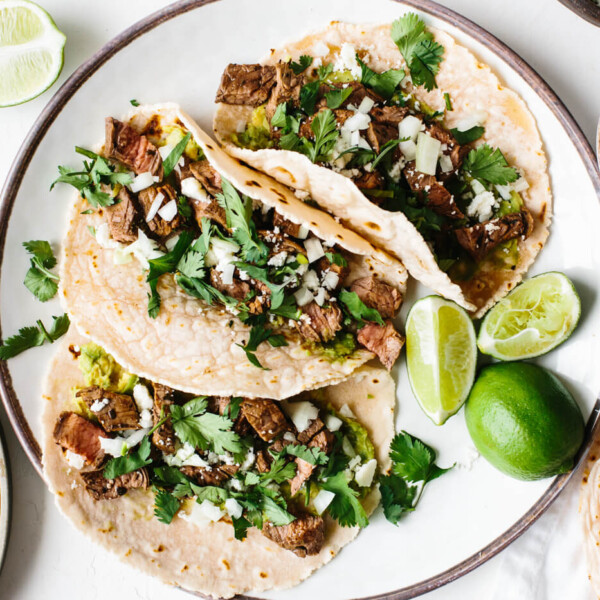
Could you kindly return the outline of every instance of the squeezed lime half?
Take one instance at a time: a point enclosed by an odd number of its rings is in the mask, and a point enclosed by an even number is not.
[[[0,4],[0,108],[23,103],[34,98],[42,93],[52,85],[62,70],[64,49],[66,38],[58,29],[49,14],[37,5],[26,0],[3,0]]]
[[[475,374],[477,354],[474,326],[466,311],[453,302],[444,299],[438,296],[428,296],[415,303],[411,309],[406,322],[406,347],[409,378],[414,393],[422,409],[435,424],[442,425],[447,419],[458,411],[465,401],[472,386]]]
[[[580,318],[581,306],[579,297],[572,283],[564,274],[557,272],[547,272],[522,283],[495,305],[487,314],[482,323],[477,342],[481,352],[505,361],[511,361],[532,358],[548,352],[566,340],[574,330]]]

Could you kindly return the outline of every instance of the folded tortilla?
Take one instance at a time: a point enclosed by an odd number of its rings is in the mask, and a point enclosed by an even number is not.
[[[249,591],[255,592],[293,587],[336,556],[342,547],[355,538],[359,531],[358,527],[344,528],[327,516],[325,545],[319,554],[301,558],[272,542],[255,529],[249,529],[245,541],[234,539],[232,524],[221,521],[200,526],[176,517],[170,525],[161,524],[153,515],[154,494],[150,491],[132,490],[118,499],[96,501],[85,491],[75,470],[70,468],[53,437],[54,426],[60,413],[72,403],[72,388],[85,386],[76,358],[76,348],[88,342],[72,328],[61,342],[51,366],[44,386],[43,441],[43,457],[44,475],[61,511],[82,532],[129,564],[172,585],[216,597],[226,598]],[[393,418],[395,399],[395,384],[390,375],[382,368],[367,365],[360,368],[345,382],[316,391],[312,397],[339,410],[346,404],[368,431],[382,473],[389,467],[388,448],[393,435]],[[362,500],[367,514],[371,514],[380,501],[379,489],[375,489]]]
[[[126,264],[114,264],[114,250],[101,247],[89,230],[106,221],[101,209],[91,214],[81,214],[89,207],[81,197],[72,206],[68,230],[62,249],[60,289],[61,300],[73,323],[82,333],[107,350],[125,368],[148,379],[187,392],[211,395],[263,396],[280,399],[311,389],[341,381],[375,355],[361,347],[343,359],[331,359],[318,349],[308,353],[299,336],[290,338],[286,347],[273,347],[263,342],[255,353],[261,364],[269,370],[262,370],[249,363],[241,347],[248,339],[250,328],[222,308],[212,307],[184,293],[169,273],[161,277],[157,286],[163,303],[158,317],[153,319],[147,314],[148,288],[141,265],[134,260]],[[261,173],[251,170],[229,156],[184,113],[174,104],[139,107],[125,119],[139,132],[153,120],[164,126],[177,123],[190,131],[212,166],[240,192],[274,209],[287,219],[304,226],[321,240],[338,245],[352,254],[349,260],[352,279],[375,274],[404,292],[408,275],[402,264],[338,223],[331,216],[300,201],[289,189]]]
[[[444,58],[436,78],[439,88],[428,93],[422,86],[414,90],[415,97],[435,110],[443,111],[445,106],[443,92],[449,92],[454,110],[447,112],[445,124],[450,129],[476,110],[485,110],[489,115],[482,140],[494,147],[500,148],[510,165],[521,169],[530,187],[523,194],[524,202],[534,219],[534,229],[525,240],[519,240],[519,260],[513,269],[482,268],[468,281],[453,281],[438,265],[427,243],[402,212],[385,211],[371,202],[350,179],[329,169],[312,163],[306,156],[294,151],[271,149],[250,150],[238,147],[231,142],[231,136],[242,129],[252,113],[252,107],[219,104],[214,119],[215,135],[229,153],[250,165],[267,173],[289,187],[307,192],[324,209],[340,218],[345,225],[353,229],[375,244],[401,259],[411,275],[432,289],[480,316],[519,282],[545,243],[551,219],[552,201],[546,156],[534,118],[523,100],[514,92],[503,85],[487,65],[481,63],[472,52],[457,43],[445,32],[429,28],[444,49]],[[365,60],[376,72],[405,67],[404,61],[390,34],[390,25],[357,25],[334,22],[324,30],[271,51],[261,64],[273,65],[280,61],[297,60],[302,54],[319,55],[324,63],[335,62],[343,43],[367,52]],[[323,54],[325,44],[330,53]]]
[[[595,594],[600,597],[600,440],[596,439],[590,448],[583,474],[579,510],[583,529],[585,549],[589,576]]]

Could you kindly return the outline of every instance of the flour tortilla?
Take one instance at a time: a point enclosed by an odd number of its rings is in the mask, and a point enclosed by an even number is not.
[[[71,329],[60,345],[50,368],[43,395],[43,457],[44,475],[61,511],[81,531],[131,565],[170,584],[212,596],[227,598],[244,592],[288,588],[297,584],[337,555],[341,548],[355,538],[359,531],[359,527],[343,528],[327,517],[325,546],[318,555],[300,558],[269,540],[255,529],[250,529],[245,541],[234,540],[232,524],[221,522],[198,526],[176,517],[170,525],[163,524],[153,517],[153,492],[133,490],[117,500],[94,501],[84,489],[78,476],[64,460],[62,450],[54,442],[52,432],[59,414],[70,407],[72,388],[85,386],[74,355],[68,348],[85,344],[87,340]],[[395,383],[385,369],[363,365],[351,378],[340,384],[320,390],[313,396],[339,409],[346,403],[368,431],[382,472],[389,467],[388,448],[393,435],[393,418],[395,399]],[[376,488],[363,500],[366,512],[370,515],[379,503],[380,493]]]
[[[210,395],[264,396],[279,399],[345,379],[358,367],[372,359],[374,355],[361,348],[345,359],[333,361],[318,351],[307,353],[298,334],[293,334],[287,347],[273,348],[267,342],[260,345],[256,355],[263,366],[271,370],[261,370],[250,363],[241,347],[248,339],[250,329],[224,309],[213,307],[184,293],[169,274],[160,278],[158,287],[163,305],[156,320],[147,315],[148,286],[140,263],[135,259],[126,264],[114,265],[114,250],[102,248],[90,233],[89,227],[95,228],[106,220],[101,211],[88,215],[80,214],[89,206],[79,197],[72,206],[68,231],[62,248],[60,296],[65,309],[80,332],[107,350],[127,369],[151,380],[187,392]],[[338,223],[329,215],[302,202],[288,189],[266,176],[241,165],[222,150],[174,104],[141,107],[131,113],[128,120],[139,131],[152,119],[164,125],[178,122],[191,132],[213,166],[241,192],[275,209],[290,220],[304,225],[323,240],[337,244],[353,254],[350,260],[351,274],[346,286],[354,279],[374,273],[405,292],[407,273],[402,264]]]
[[[585,549],[590,580],[596,596],[600,597],[600,439],[595,439],[588,453],[582,481],[579,510],[583,528]]]
[[[432,289],[480,316],[519,282],[545,243],[551,219],[552,202],[546,157],[535,121],[523,100],[514,92],[504,87],[488,66],[483,64],[467,49],[459,45],[445,32],[430,28],[436,40],[445,47],[444,59],[436,79],[439,88],[429,93],[420,86],[414,93],[417,99],[424,101],[435,110],[445,110],[444,92],[449,92],[454,109],[447,114],[445,124],[451,129],[463,118],[476,110],[484,110],[488,113],[483,140],[492,146],[500,148],[511,165],[521,169],[530,187],[522,196],[535,221],[535,227],[528,239],[519,242],[520,259],[514,270],[481,269],[469,282],[453,282],[438,266],[428,245],[404,214],[385,211],[369,201],[351,180],[331,170],[314,164],[306,156],[291,151],[268,149],[254,151],[237,147],[230,142],[231,135],[244,125],[252,111],[251,107],[220,104],[215,114],[214,127],[216,136],[230,154],[267,173],[288,186],[308,192],[323,208],[339,217],[344,224],[401,259],[411,275]],[[327,29],[272,51],[262,64],[276,64],[279,60],[298,59],[301,54],[315,55],[315,45],[327,44],[331,52],[322,58],[323,62],[333,62],[343,42],[351,44],[357,49],[369,52],[365,60],[370,67],[379,72],[392,68],[405,68],[405,63],[390,35],[390,25],[356,25],[334,22]]]

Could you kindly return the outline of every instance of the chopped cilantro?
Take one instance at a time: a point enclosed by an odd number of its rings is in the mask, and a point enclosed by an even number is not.
[[[299,103],[302,110],[306,115],[312,115],[315,111],[319,90],[321,83],[318,79],[306,84],[301,88],[299,98]]]
[[[335,265],[342,267],[347,267],[348,263],[346,259],[343,255],[338,253],[326,252],[325,255],[329,262]]]
[[[445,105],[447,111],[453,111],[453,107],[452,103],[451,98],[448,92],[444,92],[443,97],[444,97]]]
[[[285,447],[283,452],[288,455],[295,456],[312,465],[324,465],[328,462],[329,458],[327,454],[317,447],[307,447],[306,445],[298,444],[290,444]]]
[[[470,143],[475,141],[481,137],[485,133],[485,128],[480,126],[475,126],[465,131],[460,131],[457,129],[451,129],[452,134],[458,143],[462,145]]]
[[[59,276],[49,270],[55,266],[57,262],[50,245],[47,241],[39,240],[33,240],[22,244],[33,257],[30,262],[30,267],[26,275],[24,282],[25,286],[30,290],[39,301],[45,302],[54,297],[57,291]]]
[[[298,75],[303,72],[311,65],[313,61],[313,57],[306,55],[301,55],[298,62],[291,61],[289,64],[291,68],[295,75]]]
[[[335,88],[325,94],[326,103],[328,107],[332,109],[336,109],[340,107],[348,98],[353,92],[353,88],[349,86],[346,88]]]
[[[155,496],[154,510],[154,514],[159,521],[165,524],[170,524],[180,507],[180,500],[166,490],[158,490]]]
[[[375,322],[381,325],[385,324],[380,314],[377,309],[368,307],[364,304],[357,294],[356,292],[351,292],[345,289],[342,289],[339,295],[339,300],[343,305],[343,306],[353,319],[357,322],[360,328],[364,324],[364,320]]]
[[[499,149],[494,149],[486,144],[484,144],[470,151],[463,164],[462,169],[476,179],[482,182],[497,185],[504,185],[516,181],[519,176],[515,168],[509,166],[505,158]]]
[[[349,527],[357,525],[361,527],[366,527],[369,522],[365,511],[358,498],[360,493],[351,488],[347,480],[345,472],[342,470],[318,484],[323,488],[336,494],[328,507],[329,514],[339,522],[343,527]]]
[[[109,460],[103,472],[104,479],[113,479],[120,476],[134,471],[151,464],[152,460],[150,457],[151,449],[150,437],[147,434],[143,439],[138,448],[124,456],[113,458]]]
[[[405,76],[404,71],[396,69],[391,69],[382,73],[377,73],[365,64],[357,54],[356,59],[361,68],[361,83],[367,87],[371,88],[376,93],[386,100],[390,100],[393,95]]]
[[[131,105],[135,107],[141,106],[140,105],[140,103],[135,99],[131,99],[130,102]]]
[[[163,161],[164,177],[166,177],[172,172],[179,161],[184,152],[187,145],[191,137],[191,133],[188,132],[176,145],[166,158]]]
[[[236,344],[244,350],[249,361],[255,366],[264,370],[270,370],[262,365],[256,356],[255,353],[261,343],[268,341],[272,347],[278,347],[287,346],[288,344],[284,337],[279,334],[274,334],[272,330],[266,328],[261,324],[257,324],[252,326],[248,340],[245,345]]]
[[[49,330],[46,329],[41,320],[36,321],[36,326],[29,326],[21,328],[17,334],[6,339],[4,344],[0,345],[0,360],[6,360],[15,356],[31,348],[42,345],[46,342],[52,343],[58,339],[67,332],[70,322],[67,313],[57,317],[53,317],[53,323]]]

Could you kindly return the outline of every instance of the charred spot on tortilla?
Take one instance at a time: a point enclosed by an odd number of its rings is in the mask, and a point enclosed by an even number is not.
[[[379,225],[375,223],[368,221],[365,225],[370,228],[377,231],[380,231],[381,229]]]

